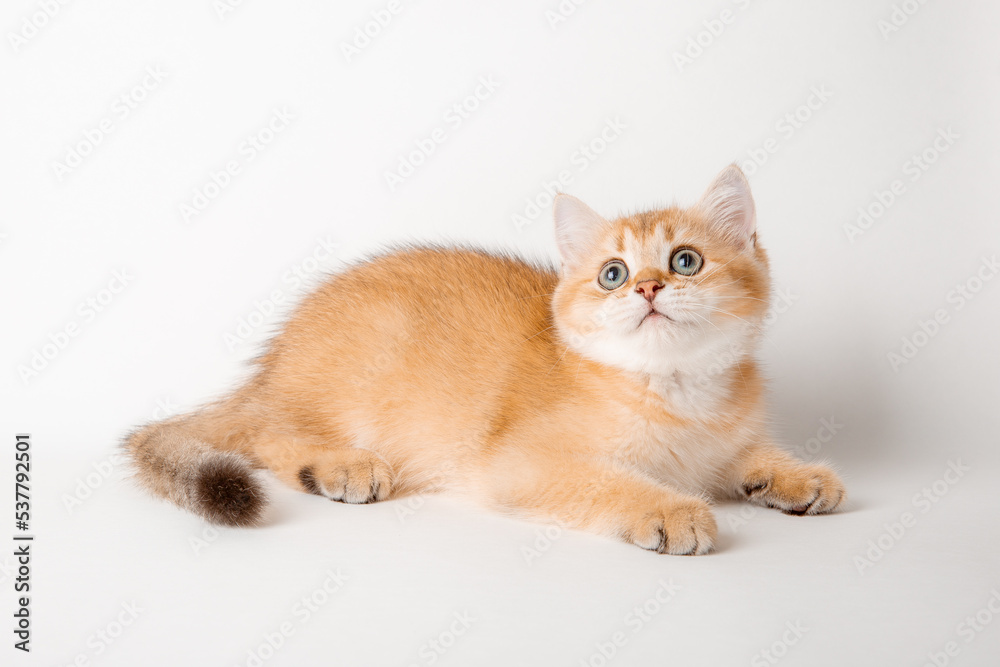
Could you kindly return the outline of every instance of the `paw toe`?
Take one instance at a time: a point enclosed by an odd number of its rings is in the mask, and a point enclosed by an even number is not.
[[[349,454],[341,453],[327,461],[311,466],[304,467],[299,473],[299,479],[304,489],[308,492],[323,496],[332,500],[352,504],[365,504],[385,499],[392,491],[392,474],[389,465],[376,453],[365,450],[352,450]]]
[[[672,505],[645,515],[636,527],[627,536],[627,540],[645,549],[671,555],[700,555],[711,551],[717,534],[716,522],[708,505],[704,503]]]

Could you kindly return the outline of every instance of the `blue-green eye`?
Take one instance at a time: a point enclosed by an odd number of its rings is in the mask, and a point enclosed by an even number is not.
[[[699,272],[703,264],[703,259],[701,255],[691,248],[681,248],[674,253],[671,259],[671,269],[677,273],[686,276],[692,276]]]
[[[620,260],[611,260],[604,265],[601,270],[598,279],[600,286],[608,291],[616,289],[625,283],[628,277],[628,270],[624,262]]]

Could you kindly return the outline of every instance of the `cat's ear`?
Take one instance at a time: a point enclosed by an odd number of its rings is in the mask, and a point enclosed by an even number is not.
[[[700,199],[697,208],[716,230],[740,248],[755,244],[756,220],[755,207],[747,178],[739,167],[732,164],[719,173]]]
[[[580,200],[570,195],[559,193],[554,200],[554,214],[556,237],[558,249],[565,264],[572,265],[580,259],[588,248],[592,246],[611,224]]]

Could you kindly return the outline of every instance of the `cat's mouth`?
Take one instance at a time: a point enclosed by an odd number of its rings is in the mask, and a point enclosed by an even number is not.
[[[664,320],[672,322],[676,321],[668,315],[651,307],[649,311],[640,323],[640,326],[647,321],[659,321]]]

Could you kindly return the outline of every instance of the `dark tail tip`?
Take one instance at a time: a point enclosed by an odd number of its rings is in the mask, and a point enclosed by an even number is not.
[[[213,456],[199,471],[195,484],[195,499],[199,512],[208,520],[217,524],[240,527],[245,527],[259,524],[268,499],[260,482],[254,475],[251,466],[239,457],[234,455]]]

